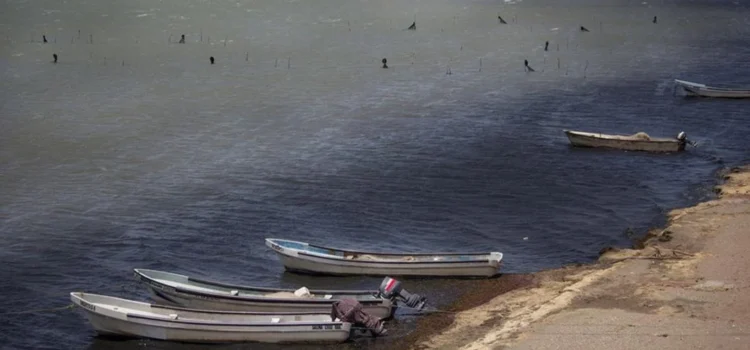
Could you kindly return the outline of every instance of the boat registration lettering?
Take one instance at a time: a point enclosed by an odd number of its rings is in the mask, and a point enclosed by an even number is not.
[[[93,305],[85,301],[81,300],[80,301],[80,306],[91,311],[96,311],[96,307]]]
[[[339,330],[341,329],[341,325],[340,324],[332,325],[328,324],[326,325],[313,325],[312,328],[314,330],[332,330],[334,329]]]

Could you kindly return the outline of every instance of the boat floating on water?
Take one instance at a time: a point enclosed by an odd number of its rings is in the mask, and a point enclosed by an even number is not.
[[[681,87],[688,95],[693,96],[721,98],[750,98],[750,87],[746,88],[729,88],[713,87],[702,84],[676,79],[674,81],[677,87]]]
[[[641,132],[631,135],[615,135],[596,133],[578,131],[564,130],[572,146],[583,147],[600,147],[632,151],[665,152],[674,152],[683,151],[688,143],[696,145],[687,139],[687,135],[681,131],[675,138],[654,138],[645,133]]]
[[[386,319],[391,317],[399,301],[412,309],[420,309],[424,306],[426,299],[418,295],[409,293],[401,288],[400,282],[396,281],[389,286],[385,283],[393,279],[385,278],[379,290],[308,290],[304,287],[297,290],[240,286],[205,280],[168,272],[144,269],[134,269],[134,277],[145,284],[156,300],[185,307],[200,309],[266,312],[312,312],[329,313],[334,302],[345,299],[356,299],[362,306],[364,311],[376,317]]]
[[[108,296],[78,292],[74,292],[69,294],[72,302],[83,310],[89,322],[98,333],[102,335],[148,338],[161,340],[214,343],[229,342],[302,343],[332,343],[345,342],[350,336],[352,323],[331,320],[331,310],[325,313],[257,313],[199,310],[156,305]]]
[[[497,274],[504,254],[498,252],[478,253],[382,253],[353,251],[319,246],[297,241],[268,238],[265,244],[278,254],[282,263],[287,270],[296,272],[331,275],[366,275],[389,276],[432,276],[455,277],[489,277]]]

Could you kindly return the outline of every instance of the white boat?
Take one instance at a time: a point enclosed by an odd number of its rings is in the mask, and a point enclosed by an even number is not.
[[[688,95],[704,97],[725,98],[750,98],[750,88],[724,88],[707,86],[707,85],[680,80],[675,79],[674,81],[676,85],[682,88]]]
[[[278,253],[282,263],[287,270],[306,273],[336,275],[361,275],[424,276],[487,277],[497,274],[504,254],[498,252],[478,253],[441,253],[423,254],[409,253],[405,254],[364,252],[330,248],[289,240],[267,238],[265,244]]]
[[[310,313],[306,314],[269,314],[187,309],[155,305],[113,297],[79,292],[69,294],[73,303],[82,309],[91,325],[99,334],[187,342],[255,342],[278,343],[300,343],[314,342],[332,343],[345,341],[350,337],[351,323],[331,321],[330,312],[323,314]]]
[[[674,152],[683,151],[688,141],[684,132],[680,132],[676,138],[654,138],[642,132],[632,135],[615,135],[577,131],[563,130],[573,146],[584,147],[601,147],[632,151],[667,152]]]
[[[330,313],[333,302],[346,298],[356,299],[363,307],[364,311],[373,316],[386,319],[391,317],[396,304],[394,300],[382,297],[377,290],[311,290],[301,296],[295,295],[293,289],[279,289],[252,287],[233,285],[199,279],[178,274],[160,271],[143,269],[134,269],[135,278],[145,283],[156,300],[196,309],[268,312],[311,312]]]

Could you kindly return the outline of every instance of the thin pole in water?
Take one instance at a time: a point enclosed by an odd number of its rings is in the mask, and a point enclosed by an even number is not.
[[[560,59],[558,56],[557,61],[557,67],[559,71],[560,69]]]
[[[224,45],[225,48],[227,46],[228,36],[229,35],[225,36]]]
[[[480,58],[479,61],[479,72],[481,72],[482,68],[482,58]]]
[[[587,59],[586,61],[586,64],[584,70],[584,79],[586,78],[586,74],[589,63]]]

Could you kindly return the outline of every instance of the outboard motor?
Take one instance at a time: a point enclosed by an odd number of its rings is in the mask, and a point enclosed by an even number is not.
[[[697,147],[697,143],[693,141],[687,140],[687,136],[685,132],[683,131],[682,131],[678,134],[677,139],[677,140],[681,142],[684,146],[684,144],[688,144],[694,147]]]
[[[687,137],[685,132],[683,131],[682,131],[678,134],[677,139],[678,140],[682,142],[685,142]]]
[[[410,293],[402,288],[401,282],[390,277],[385,277],[380,286],[379,289],[380,296],[395,301],[400,301],[409,307],[420,311],[426,303],[426,298],[417,294]]]

